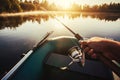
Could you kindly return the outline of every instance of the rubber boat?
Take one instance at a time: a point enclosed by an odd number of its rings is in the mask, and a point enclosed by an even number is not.
[[[41,41],[38,45],[28,52],[26,54],[9,72],[1,79],[4,80],[113,80],[113,76],[112,71],[99,60],[95,59],[91,59],[88,55],[85,55],[85,59],[86,57],[84,68],[79,62],[75,62],[71,63],[72,60],[69,55],[69,50],[74,47],[79,47],[79,43],[77,39],[75,37],[67,36],[60,36],[60,37],[45,39]]]

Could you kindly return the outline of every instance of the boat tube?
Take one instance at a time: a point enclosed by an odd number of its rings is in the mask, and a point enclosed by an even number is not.
[[[69,55],[68,50],[73,47],[75,46],[79,46],[79,43],[77,39],[73,37],[67,36],[61,36],[63,37],[58,37],[45,40],[44,42],[32,50],[30,50],[15,66],[1,79],[4,80],[113,80],[113,75],[111,70],[100,61],[96,59],[92,59],[87,55],[84,57],[86,58],[84,67],[79,64],[80,63],[74,62],[70,65],[68,64],[71,62],[71,58],[67,55]],[[62,67],[64,67],[67,66],[67,69],[62,69]]]

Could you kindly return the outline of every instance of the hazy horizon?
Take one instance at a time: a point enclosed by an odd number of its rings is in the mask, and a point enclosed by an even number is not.
[[[70,4],[75,3],[83,5],[85,4],[92,5],[99,4],[108,3],[108,4],[112,2],[112,3],[116,2],[114,3],[120,3],[120,0],[68,0],[70,1],[64,0],[46,0],[50,2],[50,3],[54,3],[59,5],[60,4]],[[40,1],[41,1],[42,0],[40,0]]]

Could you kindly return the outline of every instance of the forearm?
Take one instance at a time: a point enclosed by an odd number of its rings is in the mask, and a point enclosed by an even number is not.
[[[120,42],[116,41],[111,41],[110,40],[111,44],[109,44],[108,49],[109,49],[109,53],[111,53],[116,60],[120,62]]]

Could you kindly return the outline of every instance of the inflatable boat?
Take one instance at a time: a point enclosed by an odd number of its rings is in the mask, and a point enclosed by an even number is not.
[[[73,48],[79,47],[80,44],[79,43],[77,39],[73,37],[67,36],[61,36],[59,37],[47,39],[44,39],[34,48],[28,52],[26,54],[9,72],[1,79],[4,80],[113,80],[113,76],[112,71],[99,60],[95,59],[91,59],[87,54],[85,57],[86,58],[84,66],[82,66],[79,62],[75,61],[74,62],[70,56],[69,57],[70,53],[69,50]]]

